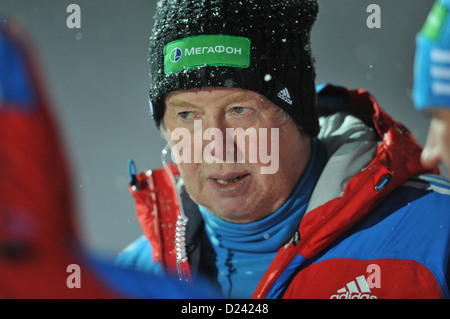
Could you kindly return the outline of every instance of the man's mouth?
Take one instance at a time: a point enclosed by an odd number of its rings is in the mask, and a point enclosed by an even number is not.
[[[232,179],[215,179],[215,181],[223,185],[229,185],[234,183],[242,179],[248,175],[247,173],[246,175],[242,175]]]
[[[209,176],[210,185],[212,191],[217,192],[222,196],[240,196],[247,193],[248,189],[252,186],[251,174],[245,171],[239,171],[241,172],[223,173],[215,173]]]

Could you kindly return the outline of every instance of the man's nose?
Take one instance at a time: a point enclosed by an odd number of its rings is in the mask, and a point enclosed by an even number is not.
[[[442,140],[441,142],[436,119],[432,119],[429,129],[427,138],[426,143],[422,152],[421,157],[421,164],[426,168],[431,168],[437,165],[441,162],[442,158]]]
[[[204,128],[203,126],[204,136],[203,146],[204,150],[204,155],[211,155],[212,157],[224,162],[226,161],[233,160],[234,161],[236,151],[236,147],[233,136],[229,134],[232,129],[224,119],[218,118],[210,118],[208,121],[204,122]]]

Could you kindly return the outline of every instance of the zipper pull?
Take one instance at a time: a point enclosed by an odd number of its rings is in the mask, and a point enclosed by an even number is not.
[[[135,163],[131,158],[128,162],[128,166],[129,182],[129,186],[135,191],[139,190],[137,176]]]

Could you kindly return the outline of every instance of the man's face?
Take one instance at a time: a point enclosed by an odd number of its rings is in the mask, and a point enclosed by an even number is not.
[[[450,174],[450,110],[434,108],[436,109],[430,109],[429,113],[433,116],[429,129],[426,144],[422,153],[421,158],[422,165],[427,168],[432,167],[443,161],[448,174]]]
[[[311,151],[311,138],[300,131],[294,121],[278,107],[262,96],[250,91],[233,88],[203,88],[170,93],[165,100],[166,107],[164,117],[165,134],[172,147],[172,153],[178,148],[180,155],[190,155],[178,164],[179,171],[185,183],[186,189],[193,200],[215,215],[225,220],[236,223],[247,223],[264,218],[276,210],[286,201],[307,165]],[[247,136],[238,143],[238,135],[229,134],[240,129],[249,132],[257,132],[257,140]],[[272,154],[271,163],[263,156]],[[183,139],[175,137],[176,133],[182,133]],[[193,154],[198,154],[203,151],[201,160]],[[186,132],[190,133],[191,139],[186,138]],[[273,169],[267,170],[269,163]],[[239,154],[243,155],[238,162]]]

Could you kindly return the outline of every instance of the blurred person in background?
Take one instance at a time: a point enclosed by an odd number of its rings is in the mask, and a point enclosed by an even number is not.
[[[426,143],[421,156],[421,161],[424,167],[430,168],[442,162],[445,166],[448,175],[450,172],[450,17],[449,13],[450,7],[450,0],[438,0],[434,5],[421,31],[417,36],[416,42],[417,46],[416,50],[414,80],[414,88],[413,95],[416,109],[422,111],[432,117]]]
[[[182,298],[209,298],[215,295],[205,289],[203,293],[174,280],[150,277],[137,271],[120,269],[104,258],[88,253],[81,244],[75,223],[77,211],[74,204],[70,172],[61,138],[52,113],[51,103],[44,84],[42,73],[26,32],[15,22],[2,17],[0,27],[0,299],[25,298]]]

